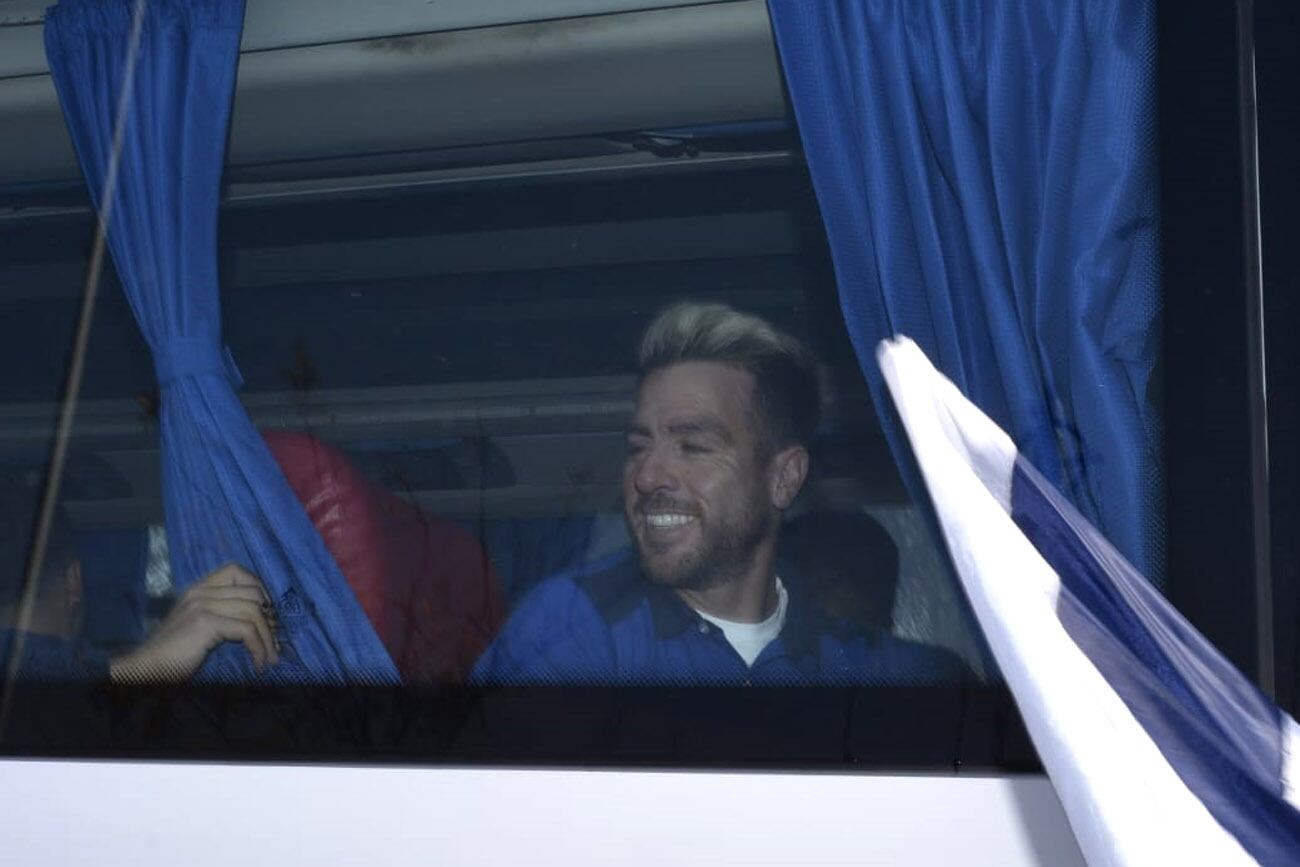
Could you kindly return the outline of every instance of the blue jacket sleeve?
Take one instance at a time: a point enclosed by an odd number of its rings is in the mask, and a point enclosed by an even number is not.
[[[0,633],[0,678],[7,677],[15,654],[21,653],[16,679],[23,682],[58,683],[107,681],[109,677],[109,659],[107,655],[87,645],[36,633],[25,633],[12,629],[2,629]]]
[[[888,635],[876,635],[872,641],[859,643],[855,649],[851,680],[859,686],[897,686],[952,685],[974,682],[978,680],[962,660],[951,651],[937,646],[913,642]]]
[[[480,659],[470,676],[469,684],[477,686],[596,685],[616,682],[617,666],[609,627],[587,596],[569,577],[546,580],[522,601],[496,639]]]

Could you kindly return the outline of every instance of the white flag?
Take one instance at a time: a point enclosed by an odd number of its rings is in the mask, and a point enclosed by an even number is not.
[[[1011,439],[943,377],[911,340],[900,338],[880,344],[877,357],[913,447],[957,572],[1089,864],[1300,864],[1300,802],[1295,789],[1300,770],[1300,729],[1232,666],[1020,455]]]

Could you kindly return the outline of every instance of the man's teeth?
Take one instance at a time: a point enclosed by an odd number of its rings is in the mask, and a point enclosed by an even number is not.
[[[693,516],[684,514],[664,513],[646,514],[646,521],[651,527],[658,528],[664,528],[680,526],[684,525],[693,520]]]

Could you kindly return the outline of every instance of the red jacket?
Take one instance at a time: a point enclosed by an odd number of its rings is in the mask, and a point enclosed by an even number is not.
[[[362,475],[342,452],[307,433],[275,431],[262,434],[290,484],[316,526],[406,683],[462,682],[501,624],[504,603],[488,555],[478,541],[459,525],[423,513],[418,506],[402,500]]]

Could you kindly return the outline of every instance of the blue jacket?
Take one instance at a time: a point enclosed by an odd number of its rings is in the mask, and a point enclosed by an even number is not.
[[[16,676],[18,681],[49,683],[104,681],[109,680],[109,658],[106,654],[85,644],[32,632],[20,633],[16,629],[0,629],[0,681],[7,676],[13,655],[21,638],[23,644],[21,661]]]
[[[671,590],[645,580],[634,557],[626,555],[613,565],[590,573],[549,578],[526,597],[474,669],[469,682],[475,685],[574,685],[855,686],[957,683],[967,671],[956,656],[946,651],[847,626],[829,617],[808,601],[786,567],[779,570],[790,596],[783,631],[748,668],[718,628],[703,619]]]

